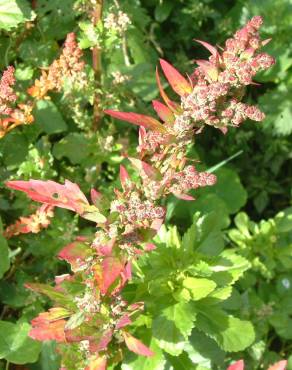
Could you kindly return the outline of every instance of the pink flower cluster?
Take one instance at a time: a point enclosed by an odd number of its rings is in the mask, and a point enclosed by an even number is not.
[[[15,71],[14,67],[10,66],[9,66],[3,74],[0,83],[0,115],[10,115],[14,109],[11,107],[11,103],[15,103],[17,97],[13,89],[13,87],[15,83],[14,71]]]
[[[175,194],[183,194],[187,193],[190,189],[196,189],[200,187],[211,186],[215,184],[217,179],[215,175],[207,172],[198,172],[194,166],[189,165],[185,167],[183,171],[179,172],[174,175],[174,180],[176,180],[176,184],[175,184],[170,187],[170,191]]]
[[[53,61],[53,63],[49,66],[48,71],[42,71],[42,75],[39,80],[36,80],[34,85],[28,89],[28,93],[32,96],[38,99],[43,99],[47,95],[50,90],[60,91],[64,84],[66,78],[70,80],[72,83],[79,82],[85,77],[83,73],[84,63],[81,59],[83,55],[82,51],[79,47],[74,33],[69,33],[66,38],[63,50],[59,58]]]
[[[199,67],[195,69],[191,77],[192,81],[195,86],[191,94],[182,97],[183,117],[177,117],[176,129],[180,132],[193,125],[197,128],[202,128],[205,124],[214,126],[220,129],[225,133],[228,126],[238,126],[247,118],[257,121],[262,121],[265,116],[257,107],[244,104],[240,102],[244,94],[244,90],[247,85],[253,84],[253,79],[257,72],[268,69],[275,63],[274,58],[265,53],[259,53],[258,50],[266,44],[269,40],[261,41],[259,35],[258,31],[262,23],[262,17],[256,16],[251,19],[243,28],[235,33],[234,37],[227,40],[221,55],[217,49],[205,42],[198,41],[212,53],[208,61],[202,60],[197,61]]]

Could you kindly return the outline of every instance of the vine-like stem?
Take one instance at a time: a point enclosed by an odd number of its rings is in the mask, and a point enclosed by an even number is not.
[[[100,107],[100,94],[99,90],[101,83],[101,73],[102,69],[101,60],[101,49],[99,45],[96,45],[92,50],[92,62],[95,78],[95,91],[93,107],[93,129],[96,130],[99,124],[100,119],[102,114]],[[101,21],[102,17],[103,4],[103,0],[97,0],[93,14],[92,20],[94,27]]]

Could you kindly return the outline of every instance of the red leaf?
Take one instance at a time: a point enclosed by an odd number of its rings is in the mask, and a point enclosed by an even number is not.
[[[144,246],[144,250],[148,252],[155,250],[156,248],[155,244],[151,243],[146,243]]]
[[[227,370],[244,370],[244,361],[242,360],[240,360],[235,363],[229,366]]]
[[[179,113],[181,112],[181,109],[179,105],[171,100],[169,98],[165,92],[162,86],[159,75],[158,68],[156,68],[156,77],[157,83],[160,93],[161,96],[166,104],[173,112],[178,114]]]
[[[94,205],[97,205],[102,196],[102,194],[94,189],[91,189],[91,200]]]
[[[129,122],[135,125],[142,126],[148,129],[162,133],[167,133],[167,130],[159,121],[152,117],[136,113],[130,112],[122,112],[110,110],[105,110],[104,112],[118,119]]]
[[[169,108],[158,100],[153,100],[152,103],[153,107],[160,118],[163,121],[170,124],[174,122],[175,121],[175,117],[173,113],[170,108]]]
[[[267,369],[269,370],[285,370],[287,365],[287,360],[284,360],[280,361],[272,365]]]
[[[187,194],[173,193],[178,199],[186,200],[187,201],[192,201],[196,199],[192,196]]]
[[[99,255],[107,256],[111,255],[112,251],[113,248],[116,241],[116,239],[114,238],[109,240],[99,243],[101,244],[94,244],[94,247]]]
[[[166,61],[162,59],[160,59],[160,64],[165,75],[168,81],[172,88],[178,95],[183,96],[190,94],[192,92],[192,88],[189,82],[170,64]]]
[[[151,229],[156,230],[154,231],[158,232],[162,225],[164,221],[164,219],[157,219],[153,220],[153,221],[151,225]]]
[[[67,261],[71,266],[72,270],[74,271],[80,267],[80,263],[90,256],[91,252],[90,248],[86,245],[85,240],[86,242],[86,238],[82,237],[79,237],[78,239],[62,248],[62,249],[58,254],[59,259]]]
[[[128,314],[126,314],[122,316],[118,321],[116,325],[116,329],[120,329],[126,326],[131,324],[132,322]]]
[[[219,60],[219,56],[220,56],[216,48],[210,44],[206,42],[199,40],[196,39],[194,40],[204,46],[207,50],[209,50],[211,54]]]
[[[149,178],[155,181],[157,181],[161,179],[161,172],[160,174],[159,170],[145,162],[138,159],[136,158],[130,157],[128,158],[135,167],[139,172],[141,175],[145,175]]]
[[[90,361],[88,365],[84,370],[106,370],[107,361],[105,357],[98,357],[94,356],[94,357],[90,359]]]
[[[18,235],[22,233],[38,233],[43,229],[48,227],[51,221],[50,220],[54,215],[54,207],[48,204],[44,204],[39,207],[35,213],[27,217],[22,217],[13,224],[7,227],[4,232],[4,236],[7,238],[11,238],[13,236]]]
[[[9,187],[13,189],[22,191],[26,193],[32,200],[71,210],[76,212],[81,215],[89,204],[85,196],[81,191],[78,185],[66,180],[64,185],[57,183],[53,181],[29,180],[30,181],[9,181],[5,184]]]
[[[96,264],[94,268],[95,276],[96,279],[100,290],[102,294],[106,294],[111,285],[112,285],[121,274],[124,268],[124,263],[119,259],[115,257],[111,256],[109,256],[104,259],[101,264]]]
[[[126,344],[129,350],[139,355],[150,357],[154,355],[154,352],[153,352],[146,346],[140,341],[127,332],[123,331],[122,334],[124,338]]]
[[[33,339],[41,341],[50,340],[54,340],[58,342],[66,342],[65,333],[64,331],[66,323],[66,320],[60,319],[62,320],[50,321],[56,316],[56,312],[50,313],[52,312],[47,312],[39,314],[39,316],[32,320],[32,324],[33,328],[29,331],[29,336]]]
[[[90,351],[93,352],[99,352],[107,349],[108,345],[111,341],[113,337],[113,330],[109,329],[110,330],[105,331],[102,335],[98,342],[98,343],[91,342],[90,347]]]
[[[127,183],[130,179],[129,175],[126,169],[123,165],[120,165],[120,181],[123,188],[125,190],[127,186]]]

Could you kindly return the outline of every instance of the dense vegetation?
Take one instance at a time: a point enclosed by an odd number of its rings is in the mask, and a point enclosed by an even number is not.
[[[61,362],[67,370],[84,369],[84,360],[92,362],[85,370],[104,369],[101,360],[106,352],[109,369],[136,370],[226,369],[233,361],[244,359],[247,369],[264,369],[280,360],[288,359],[287,369],[292,370],[292,259],[291,156],[292,114],[291,107],[292,61],[290,39],[292,24],[290,0],[184,0],[125,0],[121,1],[77,0],[0,0],[0,40],[2,80],[0,86],[1,235],[0,242],[0,369],[58,370]],[[132,277],[122,292],[123,299],[128,302],[127,313],[131,318],[125,332],[115,334],[109,348],[100,350],[101,356],[94,359],[83,338],[81,347],[76,337],[86,337],[85,319],[69,300],[81,297],[81,268],[65,246],[73,242],[80,258],[91,256],[89,245],[97,236],[93,221],[99,225],[105,223],[105,213],[79,207],[87,204],[82,193],[88,198],[92,188],[92,201],[98,210],[109,210],[109,204],[120,191],[128,192],[129,182],[138,183],[140,174],[145,189],[145,177],[158,181],[159,160],[150,162],[157,170],[129,159],[137,156],[137,127],[105,115],[104,110],[117,117],[113,111],[134,112],[154,117],[155,112],[150,101],[160,99],[154,72],[160,57],[173,65],[185,76],[193,73],[197,60],[207,59],[211,53],[194,39],[223,47],[226,40],[256,15],[262,15],[261,40],[273,38],[263,49],[277,60],[273,67],[258,73],[254,79],[259,84],[246,86],[244,103],[258,106],[267,116],[262,122],[247,121],[239,127],[229,127],[226,134],[210,125],[187,146],[185,156],[201,173],[213,172],[218,182],[190,191],[197,200],[187,201],[173,191],[158,205],[166,208],[165,222],[156,236],[143,226],[143,253],[137,252],[132,262]],[[65,343],[57,346],[55,341],[36,341],[30,338],[31,321],[53,306],[70,310],[62,314],[67,327],[75,336],[69,352]],[[62,184],[67,180],[79,185],[82,192],[73,202],[69,188],[50,188],[51,199],[41,208],[24,194],[7,188],[7,181],[50,180]],[[110,300],[124,283],[119,254],[106,272],[116,274],[119,281],[97,279],[101,293]],[[163,79],[163,86],[170,97],[178,101],[167,81]],[[112,303],[106,300],[100,320],[105,320]],[[72,272],[76,280],[70,285],[63,276]],[[43,339],[59,339],[55,329]],[[70,207],[62,205],[59,190],[70,203]],[[25,191],[31,196],[34,185],[30,183]],[[118,216],[113,211],[109,221],[115,223]],[[55,280],[60,290],[51,288]],[[23,190],[23,185],[11,186]],[[101,243],[109,247],[108,240]]]

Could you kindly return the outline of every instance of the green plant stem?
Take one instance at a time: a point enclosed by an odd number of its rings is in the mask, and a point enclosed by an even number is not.
[[[99,92],[101,84],[101,75],[102,71],[101,58],[101,49],[98,45],[92,48],[92,63],[94,72],[95,80],[95,92],[93,106],[93,128],[94,132],[98,127],[102,114],[100,107],[100,92]],[[94,10],[93,15],[93,25],[95,26],[102,20],[103,0],[98,0]]]
[[[10,363],[8,360],[6,363],[5,370],[9,370],[9,367]]]

